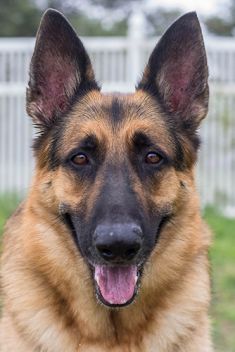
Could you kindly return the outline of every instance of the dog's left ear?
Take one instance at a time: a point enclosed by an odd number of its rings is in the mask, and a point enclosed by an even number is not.
[[[82,94],[92,89],[99,89],[98,85],[96,84],[94,74],[89,57],[82,43],[71,26],[62,14],[55,10],[49,9],[43,15],[37,35],[34,53],[31,61],[29,87],[27,90],[27,112],[33,119],[35,123],[43,127],[47,127],[51,125],[57,117],[66,112],[71,105],[75,96]]]
[[[179,122],[186,123],[190,121],[192,126],[198,127],[198,125],[205,116],[208,108],[208,72],[206,56],[201,29],[196,13],[192,12],[185,15],[178,19],[165,33],[155,48],[151,55],[142,79],[137,88],[147,91],[157,99],[167,114],[172,114]]]

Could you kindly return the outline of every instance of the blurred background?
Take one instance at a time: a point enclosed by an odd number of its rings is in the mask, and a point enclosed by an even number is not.
[[[96,76],[104,91],[133,91],[136,83],[140,77],[149,55],[159,37],[170,24],[183,13],[196,10],[201,21],[208,58],[210,77],[210,106],[209,113],[200,130],[202,145],[197,167],[198,188],[201,195],[203,215],[215,233],[214,244],[210,253],[213,270],[213,303],[211,313],[216,350],[223,352],[235,352],[235,0],[107,0],[0,0],[0,213],[0,234],[2,233],[4,222],[25,194],[30,183],[34,162],[31,148],[34,131],[25,111],[25,93],[28,77],[29,65],[34,45],[34,39],[42,13],[48,7],[56,8],[66,15],[82,38],[92,60]]]

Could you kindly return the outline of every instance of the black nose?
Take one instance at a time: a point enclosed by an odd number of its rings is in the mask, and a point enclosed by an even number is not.
[[[94,244],[99,255],[101,257],[106,261],[111,262],[126,262],[134,259],[140,250],[143,240],[143,234],[141,228],[137,225],[133,223],[126,223],[122,224],[119,223],[110,225],[106,224],[102,224],[98,225],[95,231],[94,236]]]

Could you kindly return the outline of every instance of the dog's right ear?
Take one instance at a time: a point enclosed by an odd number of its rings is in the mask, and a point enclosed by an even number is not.
[[[55,10],[48,9],[43,16],[37,35],[34,53],[31,61],[29,86],[27,90],[27,111],[37,125],[44,127],[49,127],[57,117],[66,112],[72,104],[74,98],[78,95],[93,89],[100,90],[95,80],[94,74],[89,57],[82,43],[71,26],[62,14]]]

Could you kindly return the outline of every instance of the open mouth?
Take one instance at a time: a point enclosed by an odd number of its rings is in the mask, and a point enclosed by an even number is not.
[[[128,305],[133,302],[138,290],[140,280],[144,263],[142,260],[141,264],[117,264],[113,265],[109,264],[95,264],[96,260],[94,261],[88,258],[88,256],[84,254],[81,247],[80,247],[76,230],[70,214],[63,214],[63,219],[71,231],[72,236],[81,254],[85,257],[89,267],[90,267],[94,282],[98,300],[106,306],[111,307],[123,307]],[[157,234],[155,236],[155,246],[163,227],[170,219],[172,215],[167,215],[162,218],[158,228]]]
[[[124,266],[119,265],[111,266],[110,265],[92,264],[88,260],[95,284],[96,294],[100,302],[107,306],[114,307],[120,307],[125,306],[131,303],[134,299],[137,293],[139,281],[140,281],[141,272],[140,268],[135,265],[128,265]],[[82,254],[81,248],[79,246],[76,234],[76,231],[70,216],[67,212],[63,217],[64,221],[70,229],[75,242]]]
[[[100,301],[107,306],[114,307],[118,307],[125,306],[131,303],[134,299],[136,295],[138,287],[138,283],[140,276],[140,272],[136,265],[121,266],[95,265],[93,269],[97,296]]]

